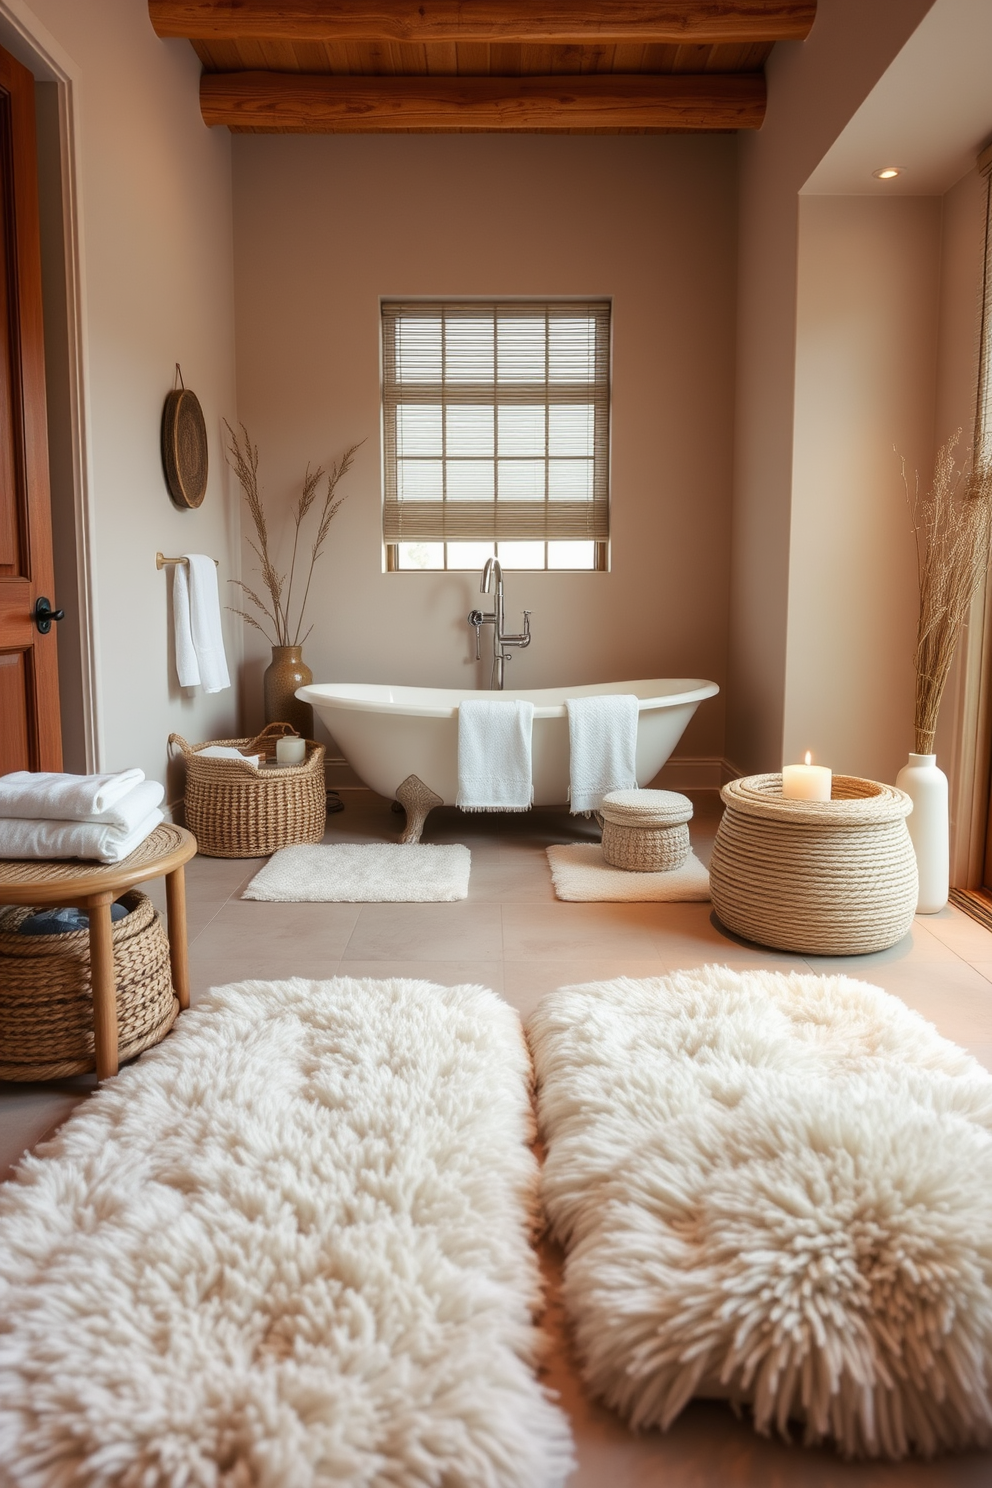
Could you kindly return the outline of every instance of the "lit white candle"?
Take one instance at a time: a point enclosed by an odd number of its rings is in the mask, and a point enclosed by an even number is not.
[[[787,765],[782,768],[782,796],[787,799],[826,801],[831,800],[832,772],[830,768],[811,764],[811,753],[807,750],[804,764]]]
[[[300,737],[291,736],[278,739],[276,743],[276,759],[278,765],[291,765],[304,763],[306,750],[306,741]]]

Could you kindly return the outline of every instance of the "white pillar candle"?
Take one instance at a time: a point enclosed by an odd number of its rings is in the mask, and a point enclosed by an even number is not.
[[[804,764],[787,765],[782,768],[782,796],[787,799],[822,801],[831,800],[832,772],[828,767],[813,765],[811,761],[811,753],[807,750]]]
[[[278,739],[276,743],[276,759],[278,765],[292,765],[304,763],[306,750],[306,741],[300,737],[291,736]]]

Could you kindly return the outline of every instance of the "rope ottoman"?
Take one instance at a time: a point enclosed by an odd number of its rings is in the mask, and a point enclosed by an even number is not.
[[[726,809],[717,832],[710,869],[711,898],[718,918],[732,933],[773,948],[822,955],[860,955],[884,949],[900,940],[912,925],[917,899],[917,864],[905,820],[913,806],[908,795],[894,787],[857,777],[834,775],[830,802],[783,799],[780,773],[744,777],[723,787],[721,793]]]
[[[686,861],[691,850],[687,823],[692,818],[693,806],[687,797],[672,791],[635,789],[611,792],[604,797],[601,808],[603,830],[602,849],[604,861],[614,868],[639,872],[662,872],[677,869]]]

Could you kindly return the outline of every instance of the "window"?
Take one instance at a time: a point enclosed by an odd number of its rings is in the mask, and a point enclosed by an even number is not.
[[[382,303],[384,456],[385,488],[383,528],[390,568],[475,568],[494,552],[507,568],[603,568],[609,532],[609,373],[610,309],[609,302],[386,302]]]

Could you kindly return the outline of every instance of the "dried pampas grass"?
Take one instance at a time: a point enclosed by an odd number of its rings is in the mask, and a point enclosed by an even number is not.
[[[920,594],[920,612],[916,646],[915,753],[931,755],[940,705],[956,646],[974,597],[987,569],[992,528],[992,460],[986,454],[963,473],[956,467],[955,452],[961,433],[960,429],[938,451],[931,487],[922,497],[918,485],[912,503]]]

